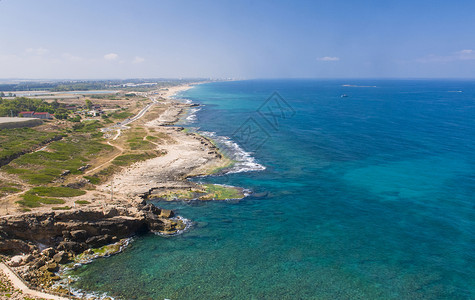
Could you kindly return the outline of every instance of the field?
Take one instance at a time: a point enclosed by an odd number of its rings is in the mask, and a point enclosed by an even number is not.
[[[111,123],[116,123],[135,115],[148,100],[142,97],[131,94],[126,97],[118,94],[87,98],[83,97],[59,99],[59,102],[69,105],[84,106],[85,100],[90,99],[92,105],[98,105],[107,110],[103,117],[83,118],[73,118],[69,120],[48,120],[44,125],[33,128],[0,129],[0,187],[1,207],[4,213],[8,211],[8,206],[15,202],[20,205],[17,209],[24,211],[47,206],[54,210],[63,210],[70,209],[72,204],[85,205],[91,203],[86,200],[75,200],[71,202],[67,199],[84,195],[89,190],[94,190],[95,186],[107,180],[111,175],[134,162],[147,159],[161,155],[160,151],[155,150],[156,144],[145,138],[148,133],[142,128],[136,128],[132,125],[130,130],[125,130],[120,140],[115,143],[108,143],[100,129]]]

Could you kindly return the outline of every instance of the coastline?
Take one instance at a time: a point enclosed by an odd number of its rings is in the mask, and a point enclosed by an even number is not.
[[[157,157],[138,162],[124,168],[94,190],[68,200],[67,204],[75,208],[65,212],[53,212],[45,206],[28,213],[22,213],[2,217],[0,225],[4,232],[0,238],[1,249],[9,251],[27,253],[27,255],[16,256],[9,264],[19,270],[23,278],[29,278],[38,284],[44,280],[48,282],[45,286],[51,286],[60,278],[55,275],[60,264],[70,260],[89,248],[110,244],[121,238],[129,237],[143,231],[152,231],[162,235],[173,235],[186,230],[189,226],[186,219],[174,215],[172,211],[163,210],[147,205],[144,199],[153,198],[161,198],[167,200],[214,200],[237,199],[245,197],[244,189],[234,187],[195,183],[187,179],[191,177],[211,175],[217,170],[229,168],[234,162],[221,153],[210,138],[174,125],[184,113],[197,104],[184,103],[172,98],[179,92],[192,88],[195,85],[187,84],[162,90],[149,97],[154,103],[156,110],[150,109],[149,115],[159,112],[153,119],[145,118],[134,120],[134,126],[138,127],[142,126],[146,130],[167,138],[156,144],[155,152],[161,153]],[[62,236],[63,243],[44,243],[43,249],[37,247],[47,240],[58,235]],[[101,229],[99,233],[83,226],[93,220]],[[36,232],[42,238],[35,238],[33,234],[25,235],[21,233],[26,225],[28,231]],[[67,232],[82,231],[86,237],[77,238]],[[88,201],[93,202],[83,207],[76,207],[74,203],[78,201]],[[43,233],[46,222],[54,227]],[[68,259],[54,258],[57,254]],[[119,130],[114,140],[121,135]],[[103,228],[109,228],[104,231],[112,234],[104,234]],[[57,291],[64,292],[64,286]],[[121,231],[120,227],[130,229]],[[43,279],[33,279],[38,276]],[[37,221],[31,223],[32,218]],[[41,274],[37,274],[41,268]]]

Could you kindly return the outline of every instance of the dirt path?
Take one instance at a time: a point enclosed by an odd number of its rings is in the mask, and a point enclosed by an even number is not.
[[[8,278],[15,287],[23,292],[23,294],[27,294],[36,297],[45,299],[62,300],[68,300],[68,298],[58,296],[49,294],[31,289],[26,286],[21,279],[16,276],[2,261],[0,264],[0,269]]]
[[[110,163],[116,158],[121,155],[122,155],[125,150],[121,147],[117,145],[113,144],[109,141],[107,141],[107,144],[119,150],[119,153],[113,156],[108,160],[104,162],[98,166],[85,172],[82,176],[86,176],[102,168]]]

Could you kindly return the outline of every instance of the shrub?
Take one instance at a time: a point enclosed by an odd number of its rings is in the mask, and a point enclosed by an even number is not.
[[[73,197],[83,195],[86,193],[85,191],[66,187],[35,187],[30,190],[26,193],[35,194],[39,196],[60,197]]]
[[[62,207],[52,207],[52,210],[69,210],[72,208],[68,206],[64,206]]]
[[[85,200],[78,200],[74,202],[77,204],[82,205],[90,204],[90,202]]]

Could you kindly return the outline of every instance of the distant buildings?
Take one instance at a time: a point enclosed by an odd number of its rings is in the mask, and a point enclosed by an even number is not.
[[[23,117],[33,118],[46,119],[52,119],[54,115],[50,114],[47,112],[39,112],[27,111],[26,111],[18,113]]]
[[[21,115],[23,117],[32,117],[35,112],[31,111],[22,111],[24,112],[20,112],[19,115]]]

